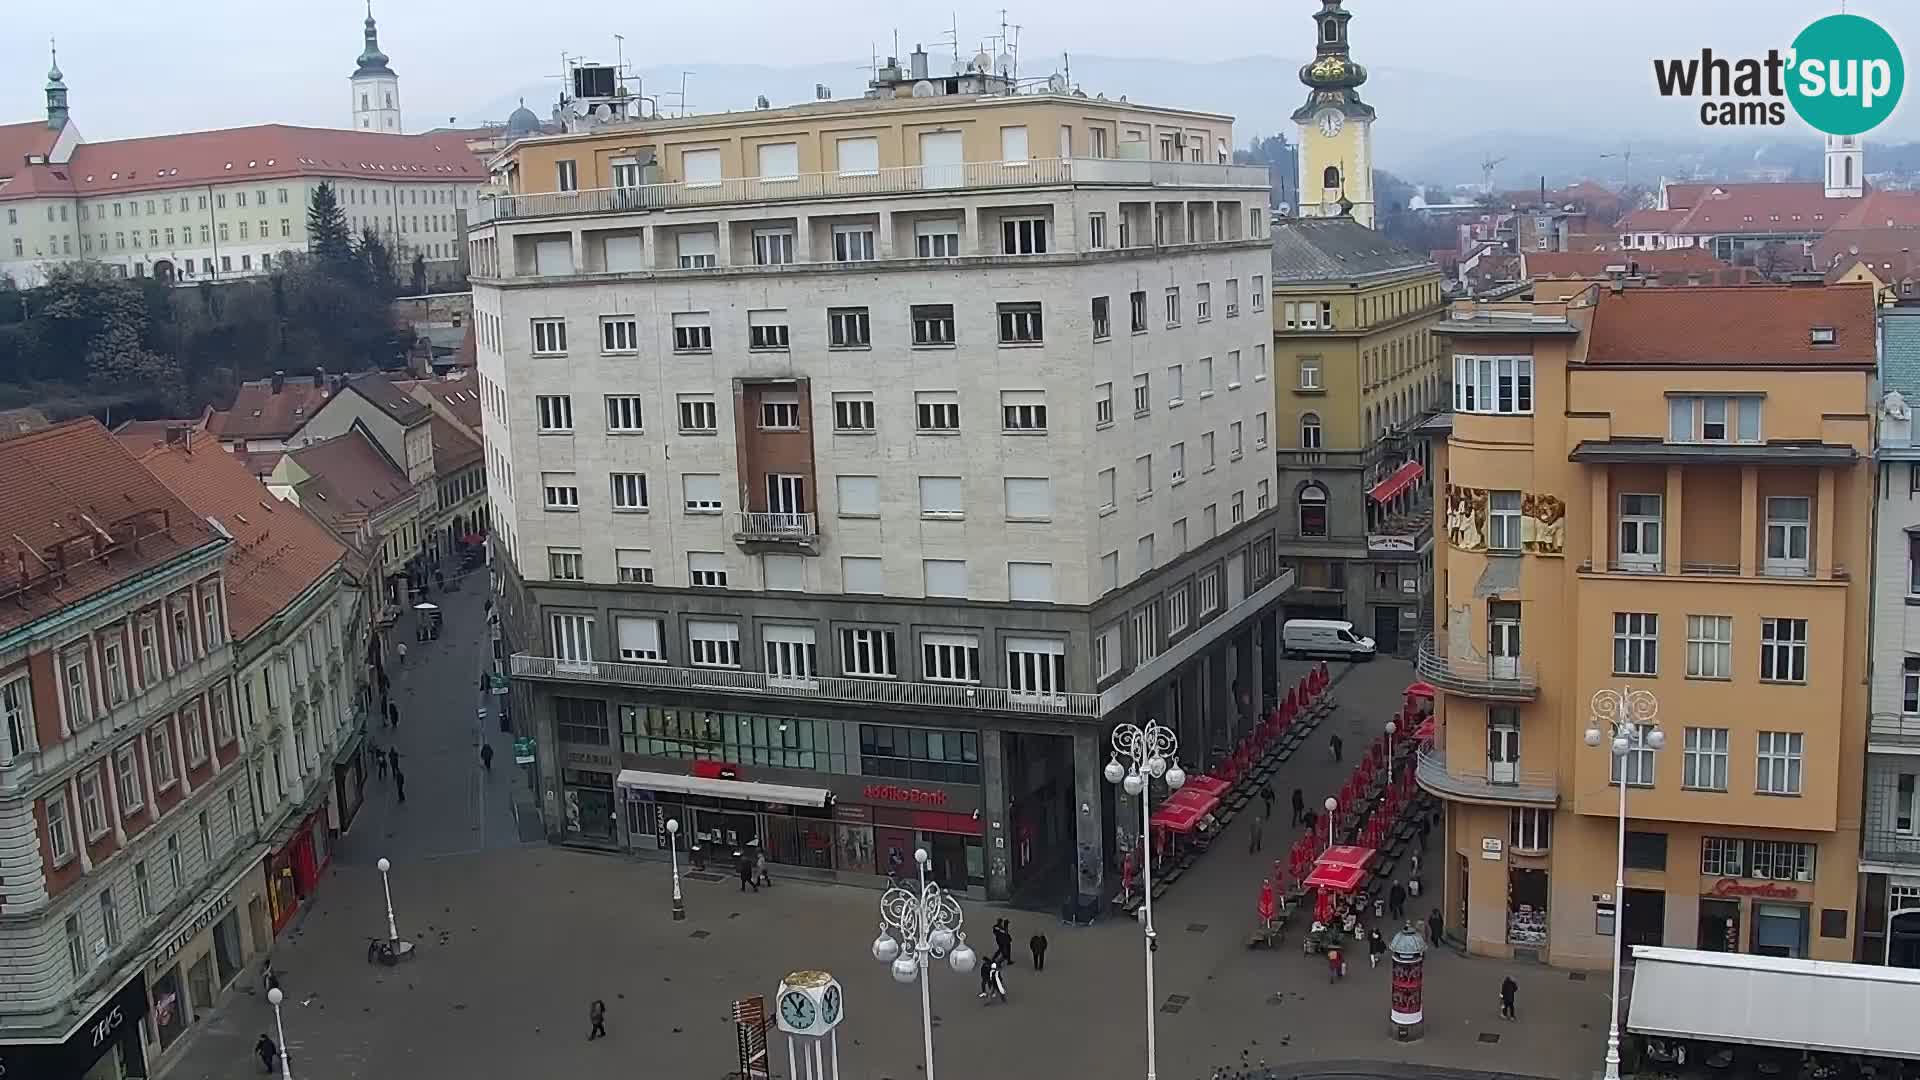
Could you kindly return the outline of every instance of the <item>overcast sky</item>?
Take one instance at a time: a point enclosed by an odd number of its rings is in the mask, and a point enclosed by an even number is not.
[[[498,118],[521,93],[544,116],[566,51],[613,59],[615,33],[624,33],[627,60],[661,70],[733,64],[846,67],[840,95],[858,92],[869,43],[888,54],[896,30],[904,53],[920,40],[933,51],[954,13],[965,53],[999,28],[999,9],[893,0],[813,0],[809,3],[719,0],[683,5],[581,0],[551,7],[514,0],[375,0],[381,43],[400,77],[407,129],[420,130],[457,115],[464,124]],[[349,118],[348,78],[361,47],[362,4],[356,0],[195,0],[183,5],[121,0],[31,5],[11,2],[0,41],[0,120],[42,117],[47,38],[57,34],[75,119],[90,140],[265,122],[345,126]],[[1348,0],[1356,59],[1368,65],[1435,75],[1426,95],[1444,104],[1465,132],[1500,128],[1503,103],[1489,85],[1562,110],[1571,126],[1607,114],[1593,87],[1613,87],[1642,107],[1656,107],[1648,61],[1656,55],[1685,55],[1705,45],[1739,56],[1785,46],[1807,21],[1838,6],[1816,0],[1620,0],[1602,4],[1516,4],[1500,0]],[[1027,59],[1062,52],[1206,62],[1266,54],[1296,63],[1312,50],[1312,0],[1049,0],[1009,9]],[[1912,0],[1856,0],[1849,9],[1877,19],[1906,47],[1909,64],[1920,58],[1920,4]],[[1878,138],[1920,139],[1916,90]],[[712,109],[749,103],[754,89],[705,86],[689,98]],[[1412,115],[1414,103],[1372,98],[1384,117]],[[1449,100],[1449,75],[1472,87]],[[1289,98],[1298,88],[1289,71],[1278,83]]]

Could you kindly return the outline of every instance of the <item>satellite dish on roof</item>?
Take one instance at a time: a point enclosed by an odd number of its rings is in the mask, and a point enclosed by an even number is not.
[[[919,80],[912,85],[911,96],[915,98],[929,98],[936,95],[933,84],[927,80]]]
[[[1053,93],[1060,93],[1065,91],[1068,85],[1065,76],[1059,73],[1054,73],[1048,78],[1047,83],[1048,90]]]
[[[612,117],[612,110],[609,104],[601,103],[593,106],[591,110],[591,116],[595,123],[602,124],[609,122]]]
[[[1010,76],[1013,70],[1013,57],[1008,53],[1003,52],[996,57],[994,63],[996,73],[1004,77]]]
[[[992,56],[984,51],[977,53],[972,62],[972,68],[975,72],[982,73],[989,72],[992,68],[993,60]]]

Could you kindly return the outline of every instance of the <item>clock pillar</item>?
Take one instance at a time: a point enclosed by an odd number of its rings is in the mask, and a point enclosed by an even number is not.
[[[787,1037],[789,1076],[793,1080],[839,1080],[837,1028],[844,1016],[844,992],[836,979],[824,970],[792,972],[782,980],[775,997],[775,1019],[778,1027]]]
[[[1322,10],[1316,14],[1316,49],[1314,59],[1300,69],[1299,76],[1310,92],[1305,102],[1291,114],[1299,130],[1299,217],[1336,216],[1344,212],[1370,228],[1374,223],[1373,169],[1370,126],[1376,111],[1361,99],[1358,89],[1366,80],[1365,68],[1350,58],[1347,24],[1352,17],[1339,0],[1322,0]]]

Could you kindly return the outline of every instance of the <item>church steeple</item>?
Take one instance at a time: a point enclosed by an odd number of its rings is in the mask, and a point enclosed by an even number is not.
[[[364,47],[358,58],[356,69],[350,77],[353,127],[361,130],[397,134],[402,131],[397,74],[389,67],[389,58],[380,48],[376,23],[369,0],[364,25]]]
[[[1300,80],[1309,90],[1306,100],[1291,116],[1299,126],[1299,180],[1297,213],[1303,217],[1348,217],[1371,228],[1374,221],[1372,126],[1376,111],[1361,99],[1358,89],[1368,78],[1365,68],[1351,59],[1348,32],[1351,13],[1342,8],[1342,0],[1321,0],[1322,8],[1315,15],[1315,57],[1298,71]]]
[[[371,10],[371,4],[368,0],[366,17],[364,21],[364,48],[358,59],[358,66],[355,76],[374,75],[394,75],[388,65],[389,58],[380,50],[376,21]]]
[[[51,64],[45,89],[46,97],[47,125],[50,129],[57,130],[64,128],[69,119],[68,91],[57,63],[57,45],[50,40]]]
[[[1351,60],[1347,26],[1353,15],[1342,7],[1342,0],[1322,0],[1323,8],[1314,15],[1317,29],[1315,58],[1300,69],[1299,80],[1311,89],[1308,99],[1292,116],[1297,122],[1327,106],[1339,107],[1353,117],[1373,118],[1374,110],[1360,99],[1357,90],[1368,79],[1365,67]]]

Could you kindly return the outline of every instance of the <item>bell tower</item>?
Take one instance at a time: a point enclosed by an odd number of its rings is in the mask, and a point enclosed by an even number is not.
[[[1348,23],[1352,17],[1339,0],[1321,0],[1323,9],[1315,14],[1316,46],[1314,59],[1300,69],[1299,78],[1310,90],[1306,102],[1291,115],[1298,125],[1299,199],[1296,215],[1329,217],[1348,212],[1358,223],[1374,226],[1373,161],[1370,130],[1376,111],[1361,100],[1357,90],[1367,78],[1365,69],[1349,56]]]
[[[1858,135],[1830,135],[1826,136],[1824,185],[1826,198],[1859,198],[1864,196],[1864,151],[1861,139]]]
[[[52,58],[45,88],[47,127],[57,131],[66,127],[70,117],[67,88],[57,62],[57,47],[50,46]]]
[[[397,76],[389,66],[387,57],[379,48],[376,22],[372,14],[369,0],[364,25],[364,48],[358,59],[356,71],[350,76],[352,99],[352,128],[359,130],[399,134],[402,130]]]

